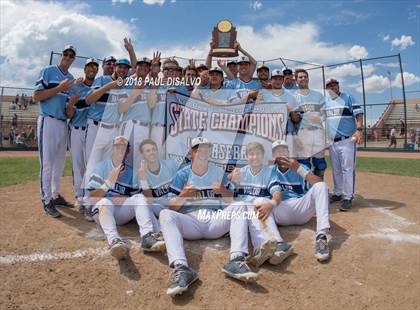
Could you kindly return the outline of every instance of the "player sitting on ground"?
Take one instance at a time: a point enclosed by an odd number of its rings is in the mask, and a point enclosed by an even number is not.
[[[139,225],[142,238],[141,248],[145,251],[163,251],[165,247],[160,231],[160,227],[157,218],[160,212],[167,207],[169,190],[172,178],[176,173],[178,169],[178,165],[176,161],[172,160],[159,160],[159,155],[156,143],[150,139],[146,139],[140,143],[139,151],[144,158],[140,163],[138,171],[138,179],[144,196],[148,198],[150,204],[137,206],[138,213],[141,213]]]
[[[329,213],[328,188],[327,184],[311,172],[304,165],[300,164],[295,160],[289,158],[288,144],[284,141],[275,141],[272,145],[272,153],[275,160],[275,164],[273,168],[274,180],[270,186],[279,186],[282,192],[282,200],[280,204],[273,209],[274,218],[277,224],[282,225],[302,225],[306,223],[316,214],[317,221],[315,249],[315,257],[320,261],[326,261],[330,256],[330,252],[328,244],[327,236],[330,227],[329,220]],[[307,182],[311,186],[306,193]]]
[[[231,203],[233,196],[231,189],[231,184],[228,180],[223,170],[209,163],[210,154],[212,145],[203,137],[193,138],[189,152],[192,159],[192,164],[180,169],[174,177],[171,186],[171,191],[178,196],[169,201],[169,209],[162,210],[160,214],[160,222],[167,249],[169,264],[173,269],[174,280],[168,287],[167,294],[173,296],[186,291],[191,284],[198,279],[197,273],[188,266],[184,248],[183,239],[193,240],[202,239],[217,239],[229,232],[231,241],[230,260],[221,270],[229,276],[245,282],[255,281],[258,277],[258,273],[252,272],[246,263],[245,258],[248,252],[248,224],[244,213],[246,209],[242,202],[230,204],[224,208],[225,203]]]
[[[241,168],[236,168],[229,176],[233,183],[239,199],[243,201],[247,206],[249,211],[258,211],[259,218],[252,218],[249,222],[249,226],[251,238],[254,249],[254,255],[250,261],[254,266],[259,267],[267,260],[273,264],[280,264],[292,251],[291,247],[283,241],[279,233],[273,217],[270,213],[274,206],[279,204],[281,199],[280,186],[269,186],[272,182],[272,167],[263,165],[264,153],[263,145],[259,143],[253,142],[246,145],[246,155],[249,164]]]
[[[133,173],[133,169],[125,163],[126,158],[129,151],[129,142],[124,136],[118,136],[113,140],[112,151],[112,158],[101,162],[96,165],[92,174],[89,179],[88,186],[92,203],[96,203],[92,209],[92,215],[95,221],[103,230],[106,236],[110,249],[111,255],[119,260],[125,258],[129,253],[129,248],[122,240],[117,230],[117,225],[122,225],[127,223],[135,217],[140,224],[140,214],[136,206],[146,205],[147,202],[144,196],[139,194],[132,196],[137,190],[136,179]]]

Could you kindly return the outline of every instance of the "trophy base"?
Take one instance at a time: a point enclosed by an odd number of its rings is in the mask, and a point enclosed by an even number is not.
[[[216,48],[212,50],[211,55],[211,56],[216,57],[235,57],[239,55],[237,50],[230,48]]]

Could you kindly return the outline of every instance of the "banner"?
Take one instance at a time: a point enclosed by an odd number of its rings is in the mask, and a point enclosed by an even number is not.
[[[271,159],[271,143],[277,140],[285,140],[286,128],[288,112],[286,104],[272,103],[254,104],[256,103],[238,104],[214,105],[201,100],[191,98],[179,93],[168,93],[166,99],[166,158],[176,160],[180,162],[184,161],[186,157],[193,138],[200,136],[207,138],[213,145],[211,156],[211,162],[224,167],[228,166],[242,166],[246,164],[246,145],[251,142],[259,142],[264,146],[266,163]]]

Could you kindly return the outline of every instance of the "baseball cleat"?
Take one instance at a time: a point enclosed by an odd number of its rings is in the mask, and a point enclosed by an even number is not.
[[[84,215],[84,219],[89,222],[93,222],[94,220],[91,214],[91,207],[85,207]]]
[[[315,256],[317,259],[320,262],[328,260],[330,257],[330,252],[328,244],[327,236],[324,234],[320,234],[316,237],[315,248]]]
[[[343,199],[339,208],[340,211],[349,211],[351,208],[351,200],[345,199],[344,200]]]
[[[157,233],[149,232],[142,238],[141,247],[143,251],[150,252],[164,252],[166,249],[165,240],[164,242],[163,237],[161,233]]]
[[[50,202],[46,204],[44,202],[43,206],[44,210],[47,214],[49,216],[53,218],[56,218],[61,217],[61,213],[57,210],[51,200]]]
[[[293,254],[293,246],[290,245],[285,242],[278,242],[277,245],[276,250],[273,256],[269,259],[269,263],[273,265],[278,265],[283,262],[286,258]]]
[[[65,198],[60,195],[58,195],[58,197],[53,199],[52,201],[54,205],[55,206],[59,206],[69,208],[73,208],[74,206],[70,203],[64,199]]]
[[[273,239],[271,239],[263,242],[260,247],[250,259],[249,262],[252,265],[256,267],[260,267],[263,263],[273,256],[276,251],[277,247],[277,241]]]
[[[334,194],[329,197],[329,202],[332,203],[337,202],[342,200],[342,196],[340,195],[336,195]]]
[[[189,286],[193,283],[198,279],[198,274],[193,270],[189,267],[184,265],[180,265],[175,267],[172,273],[173,281],[168,287],[167,294],[173,297],[177,295],[181,295],[184,291],[188,290]]]
[[[243,256],[239,256],[231,260],[226,264],[223,266],[222,271],[223,272],[227,275],[238,280],[245,282],[254,282],[258,279],[259,275],[258,273],[252,272],[248,265],[246,263],[245,257]]]
[[[127,257],[129,253],[129,249],[127,245],[119,238],[115,238],[112,242],[110,246],[110,254],[118,260],[121,260]]]

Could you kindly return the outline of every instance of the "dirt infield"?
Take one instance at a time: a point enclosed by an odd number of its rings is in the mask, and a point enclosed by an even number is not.
[[[263,265],[261,269],[262,275],[258,284],[245,284],[226,278],[220,271],[228,256],[228,240],[187,242],[187,253],[191,266],[199,272],[200,279],[185,295],[175,299],[166,296],[165,292],[168,280],[167,258],[162,255],[144,255],[133,245],[131,260],[118,263],[108,255],[104,242],[95,238],[94,224],[84,222],[76,210],[63,210],[65,216],[58,220],[48,218],[41,209],[38,199],[38,184],[34,182],[0,189],[1,208],[0,227],[1,236],[0,243],[0,309],[163,309],[174,308],[197,309],[377,309],[420,309],[420,210],[418,200],[419,178],[357,173],[357,195],[352,211],[347,213],[337,212],[337,205],[330,206],[332,231],[332,259],[326,264],[319,264],[313,256],[313,242],[315,219],[303,226],[281,227],[280,231],[286,240],[294,245],[296,254],[277,267]],[[121,228],[122,235],[134,242],[138,239],[137,226],[131,223]],[[64,179],[65,197],[72,197],[70,177]],[[328,173],[327,177],[329,185],[331,177]]]

